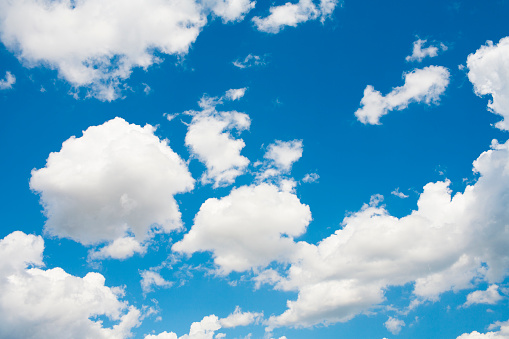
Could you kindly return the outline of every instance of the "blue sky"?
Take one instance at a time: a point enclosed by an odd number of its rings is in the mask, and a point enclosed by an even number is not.
[[[0,144],[4,162],[1,168],[0,301],[0,338],[131,338],[156,339],[273,338],[509,338],[509,254],[509,142],[509,44],[506,1],[373,1],[305,0],[264,2],[247,0],[46,0],[0,1]]]

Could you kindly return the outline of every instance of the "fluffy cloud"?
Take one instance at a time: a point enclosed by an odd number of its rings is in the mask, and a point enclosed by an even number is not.
[[[401,286],[408,283],[414,283],[414,300],[437,300],[442,292],[471,288],[473,280],[494,283],[504,280],[509,268],[509,257],[506,246],[509,236],[505,227],[509,212],[506,207],[509,202],[509,142],[502,144],[494,142],[491,150],[484,152],[474,163],[474,170],[481,175],[475,184],[466,187],[465,191],[452,196],[448,181],[427,184],[418,201],[418,209],[403,218],[392,217],[383,206],[379,206],[380,199],[375,199],[359,211],[346,217],[340,229],[317,245],[299,242],[294,245],[299,248],[292,264],[285,276],[266,273],[258,282],[274,283],[277,289],[299,291],[297,300],[288,302],[288,309],[281,315],[271,317],[268,322],[270,327],[285,326],[309,326],[320,323],[330,323],[349,320],[357,314],[369,311],[374,306],[384,301],[384,290],[389,286]]]
[[[393,334],[396,335],[400,332],[402,327],[406,325],[405,324],[402,320],[391,317],[389,317],[389,318],[384,324],[388,331],[389,331]]]
[[[423,102],[429,105],[438,102],[440,97],[444,92],[449,83],[449,72],[446,68],[439,66],[431,66],[421,69],[417,69],[409,73],[404,74],[405,85],[394,88],[390,93],[383,97],[379,91],[374,90],[373,86],[368,85],[364,91],[364,95],[361,101],[361,107],[354,113],[358,120],[364,124],[379,124],[380,117],[395,109],[400,110],[407,108],[408,104],[412,102]]]
[[[132,256],[136,253],[143,254],[146,252],[146,247],[142,245],[132,237],[125,237],[116,239],[110,244],[101,248],[96,251],[91,251],[89,255],[90,259],[104,259],[108,258],[117,259],[124,259],[128,258]]]
[[[242,69],[251,67],[256,66],[261,66],[266,65],[265,57],[262,57],[257,55],[249,54],[243,59],[245,60],[235,60],[233,63],[234,66]]]
[[[305,183],[310,183],[317,182],[319,179],[319,175],[316,173],[307,173],[302,180]]]
[[[154,271],[150,270],[145,270],[140,273],[142,278],[141,282],[141,286],[144,294],[151,292],[152,290],[153,292],[153,286],[161,287],[164,288],[168,288],[170,287],[174,284],[170,282],[165,280],[160,274]]]
[[[304,233],[311,219],[310,207],[301,203],[297,196],[287,191],[281,191],[278,187],[268,184],[262,184],[255,186],[245,186],[232,190],[229,195],[220,199],[212,198],[207,200],[201,207],[195,218],[193,227],[184,238],[173,246],[172,250],[189,254],[200,251],[213,251],[214,261],[219,267],[221,272],[226,274],[232,271],[244,271],[253,268],[266,266],[274,260],[287,261],[294,251],[294,245],[293,238]]]
[[[479,49],[474,53],[469,55],[467,59],[467,66],[469,70],[468,77],[474,86],[475,93],[480,96],[487,95],[491,95],[492,99],[488,105],[489,110],[503,117],[495,126],[502,130],[509,130],[509,124],[506,120],[509,115],[509,36],[501,39],[496,46],[490,41]]]
[[[284,173],[289,173],[294,163],[302,157],[303,149],[302,140],[283,141],[277,140],[268,146],[264,158],[268,160],[263,164],[263,168],[257,175],[257,180],[263,180],[272,177],[277,177]]]
[[[467,295],[467,300],[463,306],[467,307],[474,304],[488,304],[493,305],[499,302],[502,298],[498,291],[498,285],[492,284],[494,285],[489,286],[486,291],[475,291]]]
[[[11,72],[7,71],[5,77],[5,79],[1,79],[0,82],[0,90],[2,90],[11,89],[13,85],[16,81],[16,79],[14,75]]]
[[[466,333],[456,338],[459,339],[505,339],[509,338],[509,321],[505,322],[497,322],[489,326],[488,330],[492,330],[499,327],[499,331],[493,331],[482,334],[476,331],[472,332],[468,334]]]
[[[220,104],[225,100],[235,100],[242,97],[246,89],[242,88],[227,91],[224,97],[218,98],[202,98],[199,104],[202,109],[201,111],[188,111],[184,113],[194,116],[191,122],[188,126],[188,131],[185,138],[185,143],[189,148],[193,155],[206,165],[207,170],[201,178],[202,183],[207,183],[214,182],[214,187],[217,187],[232,184],[237,176],[243,174],[245,169],[249,163],[248,159],[240,154],[245,145],[243,139],[234,139],[231,133],[234,129],[241,131],[248,129],[250,125],[250,119],[247,114],[234,111],[217,111],[215,106]]]
[[[47,220],[45,226],[45,231],[52,235],[70,238],[86,245],[104,242],[112,242],[109,246],[91,254],[92,257],[112,257],[122,258],[145,250],[138,244],[150,238],[154,232],[162,231],[167,232],[181,227],[180,213],[173,195],[193,188],[194,181],[189,172],[185,163],[169,148],[167,140],[162,141],[154,134],[155,128],[150,125],[143,127],[128,123],[119,117],[98,126],[89,127],[80,138],[72,137],[63,143],[61,150],[50,154],[45,167],[38,170],[33,170],[30,185],[31,189],[39,193]],[[133,234],[134,238],[125,236]]]
[[[219,319],[216,315],[205,316],[200,322],[194,322],[191,326],[189,334],[179,337],[173,332],[163,332],[157,335],[149,335],[145,336],[145,339],[204,339],[223,338],[225,334],[219,333],[215,335],[216,331],[222,328],[228,328],[240,326],[247,326],[258,320],[263,316],[261,313],[242,312],[238,306],[233,313],[226,318]]]
[[[44,270],[37,268],[27,268],[31,265],[43,266],[42,258],[44,243],[41,237],[22,233],[18,231],[10,234],[0,241],[0,311],[0,337],[11,338],[112,338],[123,338],[130,337],[132,328],[139,325],[140,311],[120,300],[123,293],[121,288],[110,288],[104,285],[106,279],[99,273],[89,273],[83,278],[70,275],[60,268]],[[100,316],[104,316],[118,324],[111,327],[103,327],[102,321],[93,319]]]
[[[424,44],[426,44],[427,40],[417,39],[413,44],[412,55],[406,57],[406,61],[410,62],[415,61],[421,62],[424,58],[429,57],[434,57],[438,55],[439,50],[445,51],[448,48],[442,43],[435,45],[431,45],[427,47],[423,48]]]
[[[403,199],[408,198],[409,196],[405,194],[404,193],[399,191],[399,188],[396,188],[395,190],[391,192],[391,194]]]
[[[206,1],[156,0],[87,0],[75,1],[65,0],[49,1],[27,0],[18,1],[2,0],[0,4],[0,34],[2,42],[28,67],[43,65],[57,70],[60,76],[76,87],[86,87],[91,90],[90,94],[102,100],[115,100],[120,94],[121,81],[129,77],[133,68],[138,67],[146,69],[153,64],[163,61],[156,55],[182,55],[186,53],[206,23],[208,12],[220,17],[226,22],[240,20],[254,6],[254,2],[247,0],[210,0]]]
[[[306,21],[319,19],[323,22],[327,17],[331,15],[337,5],[338,1],[336,0],[321,0],[318,6],[311,0],[300,0],[296,3],[292,3],[288,2],[283,5],[275,6],[269,9],[270,13],[266,18],[254,17],[253,21],[258,30],[269,33],[277,33],[286,26],[296,27],[300,23],[306,22]]]

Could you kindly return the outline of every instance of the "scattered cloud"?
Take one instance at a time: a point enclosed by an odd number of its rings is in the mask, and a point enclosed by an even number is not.
[[[257,16],[252,19],[254,24],[259,31],[276,34],[286,26],[296,27],[299,24],[311,20],[319,19],[323,22],[332,14],[339,1],[335,0],[321,0],[318,6],[311,0],[300,0],[296,3],[292,3],[288,2],[283,5],[269,7],[270,14],[266,17],[262,18]]]
[[[311,213],[309,207],[301,203],[295,194],[286,191],[282,191],[274,185],[264,183],[254,186],[244,186],[233,189],[229,195],[220,199],[210,198],[202,205],[194,220],[194,224],[189,232],[171,248],[175,251],[189,254],[202,251],[211,251],[220,273],[227,274],[233,271],[241,272],[254,268],[267,266],[273,261],[289,261],[295,251],[293,237],[303,234],[311,219]]]
[[[391,194],[403,199],[408,198],[409,196],[405,194],[404,193],[399,191],[399,187],[397,188],[393,191],[392,190]]]
[[[85,338],[125,338],[131,336],[131,329],[140,324],[140,311],[134,307],[119,299],[123,294],[123,289],[115,287],[111,288],[104,285],[106,279],[99,273],[89,273],[83,278],[71,275],[58,267],[45,270],[38,268],[44,265],[42,261],[44,242],[40,236],[30,235],[17,231],[0,240],[0,287],[3,296],[0,300],[0,337],[11,338]],[[116,324],[111,327],[103,327],[103,322],[96,317],[104,316]]]
[[[267,56],[261,56],[250,54],[249,54],[242,60],[236,59],[233,63],[234,66],[242,69],[257,66],[263,66],[267,64],[266,57]]]
[[[389,318],[384,324],[388,331],[395,335],[399,334],[399,333],[404,325],[405,327],[405,322],[402,320],[396,318],[390,317]]]
[[[110,242],[108,246],[90,254],[92,258],[114,257],[124,258],[137,252],[142,254],[145,248],[139,244],[151,238],[155,232],[168,232],[181,227],[180,212],[173,195],[191,190],[194,183],[185,163],[168,145],[167,139],[162,141],[154,134],[155,128],[149,124],[144,127],[128,123],[119,117],[98,126],[89,127],[79,139],[73,136],[63,143],[61,150],[50,154],[44,168],[33,170],[30,182],[30,188],[39,194],[47,219],[44,230],[51,235],[72,239],[86,245]]]
[[[5,78],[0,80],[0,90],[2,90],[11,89],[15,83],[16,82],[16,78],[15,77],[11,72],[7,71],[5,77]]]
[[[215,188],[232,184],[236,177],[244,173],[245,169],[249,163],[248,159],[240,154],[245,145],[243,139],[236,139],[232,137],[232,130],[242,131],[249,129],[251,121],[247,114],[234,111],[217,111],[215,106],[220,104],[225,100],[236,100],[242,97],[246,88],[227,91],[225,96],[220,98],[214,97],[203,97],[199,104],[202,109],[201,111],[186,111],[185,113],[193,117],[188,127],[188,131],[185,138],[185,144],[190,150],[192,154],[206,166],[207,170],[201,177],[201,182],[205,184],[213,182]]]
[[[169,55],[181,56],[186,54],[207,22],[207,15],[211,13],[226,22],[242,20],[245,14],[254,7],[255,2],[247,0],[169,1],[151,0],[114,0],[106,2],[99,0],[68,1],[62,0],[48,2],[35,0],[24,1],[1,1],[0,6],[0,36],[3,43],[27,67],[45,66],[57,70],[59,75],[76,88],[85,88],[89,95],[105,101],[111,101],[120,97],[124,81],[128,78],[134,68],[148,69],[152,65],[162,62],[162,56]]]
[[[302,157],[303,149],[302,140],[283,141],[277,140],[268,146],[264,158],[266,159],[261,170],[257,175],[257,180],[264,180],[273,177],[277,177],[282,174],[289,173],[294,163]]]
[[[492,100],[487,104],[490,111],[503,117],[503,119],[494,125],[501,130],[509,130],[509,124],[506,120],[509,116],[509,37],[505,37],[500,40],[498,44],[494,45],[492,41],[489,41],[474,53],[469,55],[467,59],[468,75],[469,80],[474,86],[475,93],[479,96],[488,95],[492,95]]]
[[[319,179],[319,175],[316,173],[307,173],[302,180],[305,183],[310,183],[317,182]]]
[[[406,61],[410,62],[414,61],[421,62],[424,58],[429,57],[436,57],[439,51],[445,51],[448,49],[447,46],[441,43],[434,44],[424,48],[423,47],[427,42],[427,40],[417,39],[413,44],[412,55],[406,57]]]
[[[404,110],[411,102],[423,102],[429,105],[432,103],[438,103],[440,97],[445,91],[449,83],[450,72],[444,67],[440,66],[431,66],[421,69],[417,69],[409,73],[404,74],[405,85],[394,88],[390,93],[383,97],[379,91],[374,90],[373,86],[368,85],[364,91],[364,95],[361,101],[361,107],[354,113],[358,120],[364,124],[380,124],[379,119],[393,110]]]
[[[264,315],[260,313],[242,312],[238,306],[237,306],[234,312],[226,318],[219,319],[217,316],[213,315],[206,316],[199,322],[194,322],[191,326],[189,334],[178,337],[174,332],[163,332],[157,335],[148,335],[143,339],[211,339],[215,338],[217,339],[226,337],[223,333],[214,333],[222,328],[230,328],[240,326],[246,326],[258,321]],[[250,338],[249,334],[246,338]]]
[[[140,272],[142,279],[140,283],[142,288],[143,293],[146,294],[153,291],[153,287],[156,286],[162,288],[167,288],[172,287],[173,283],[165,280],[158,272],[151,270],[145,270]]]
[[[467,300],[463,306],[466,307],[470,306],[474,304],[486,304],[493,305],[499,302],[502,298],[498,291],[499,285],[494,284],[489,286],[487,290],[485,291],[480,290],[472,292],[467,295]]]

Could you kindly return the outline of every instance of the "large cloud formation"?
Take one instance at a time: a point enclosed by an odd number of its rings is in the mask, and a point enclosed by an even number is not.
[[[140,321],[140,311],[119,299],[123,294],[122,288],[111,288],[104,285],[106,279],[99,273],[89,273],[83,278],[72,276],[59,267],[45,270],[38,268],[44,265],[42,259],[44,247],[43,239],[39,236],[29,235],[19,231],[10,234],[0,241],[0,311],[0,337],[17,339],[42,338],[83,338],[118,339],[130,337],[132,328],[138,326]],[[105,316],[116,324],[111,327],[103,327],[102,321],[95,317]]]
[[[255,2],[247,0],[210,0],[206,1],[182,0],[61,0],[51,1],[29,0],[0,0],[0,36],[3,43],[28,67],[43,65],[57,70],[60,76],[76,87],[86,87],[90,89],[90,94],[108,102],[119,97],[121,81],[129,77],[133,68],[138,67],[146,69],[153,64],[162,61],[156,54],[177,55],[185,55],[206,23],[208,13],[221,17],[224,22],[241,20],[254,6]]]
[[[346,321],[384,301],[384,290],[390,286],[400,286],[410,283],[414,284],[413,294],[416,301],[435,300],[446,291],[473,288],[473,278],[490,283],[501,282],[506,276],[509,269],[509,254],[507,247],[509,236],[506,225],[509,215],[507,208],[509,200],[509,142],[501,144],[494,142],[491,150],[484,152],[474,163],[474,170],[481,176],[474,185],[467,186],[464,192],[452,196],[448,181],[426,184],[418,202],[418,209],[401,219],[391,216],[377,198],[357,212],[346,217],[341,228],[317,245],[299,242],[300,252],[285,276],[277,279],[270,275],[271,282],[277,281],[276,289],[299,291],[298,300],[288,302],[288,310],[278,316],[274,316],[269,319],[270,326],[311,326],[315,324]]]
[[[168,232],[181,227],[180,212],[173,195],[191,190],[194,183],[185,163],[169,146],[167,140],[162,141],[154,134],[155,128],[149,124],[144,127],[128,123],[119,117],[98,126],[93,126],[84,131],[81,138],[72,137],[63,143],[61,150],[50,154],[44,168],[32,171],[30,187],[40,195],[47,221],[45,225],[45,231],[52,235],[70,238],[86,245],[104,242],[112,242],[109,246],[92,256],[123,258],[144,250],[139,244],[148,239],[157,231]]]

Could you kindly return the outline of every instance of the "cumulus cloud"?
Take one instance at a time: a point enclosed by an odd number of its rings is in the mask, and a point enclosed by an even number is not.
[[[254,7],[255,2],[247,0],[213,0],[203,1],[155,0],[112,0],[108,1],[96,0],[71,1],[67,0],[48,1],[28,0],[19,1],[4,0],[0,2],[0,34],[2,42],[28,67],[45,66],[57,70],[59,75],[75,87],[84,87],[90,90],[90,94],[102,100],[110,101],[120,97],[122,81],[129,77],[133,68],[140,67],[144,69],[162,61],[159,55],[185,55],[207,22],[207,15],[211,13],[222,18],[226,22],[241,20],[247,12]]]
[[[389,318],[384,324],[388,331],[395,335],[399,334],[399,333],[404,325],[405,327],[405,325],[404,321],[401,320],[396,318],[390,317]]]
[[[257,66],[262,66],[267,64],[265,56],[261,56],[250,54],[249,54],[242,60],[236,59],[233,63],[234,66],[242,69]]]
[[[415,61],[421,62],[424,58],[429,57],[437,57],[439,50],[445,51],[448,49],[447,46],[442,43],[438,44],[430,45],[424,48],[423,47],[427,42],[427,40],[418,39],[413,43],[413,47],[412,54],[406,57],[406,61],[410,62]]]
[[[498,328],[498,331],[491,331],[483,334],[476,331],[469,333],[462,334],[461,336],[457,337],[457,339],[505,339],[509,338],[509,321],[504,322],[497,322],[489,326],[488,330],[492,330]]]
[[[302,157],[303,149],[302,140],[283,141],[277,140],[268,146],[264,157],[266,161],[263,165],[262,169],[257,175],[257,180],[263,180],[272,177],[276,177],[282,174],[290,172],[294,163]]]
[[[145,249],[139,244],[151,238],[154,232],[168,232],[181,227],[180,212],[173,195],[191,190],[194,183],[185,163],[169,146],[167,140],[162,141],[154,134],[155,128],[149,124],[144,127],[128,123],[119,117],[98,126],[93,126],[84,131],[81,138],[72,137],[63,143],[61,150],[50,154],[44,168],[33,170],[30,185],[31,189],[40,194],[40,200],[46,216],[45,231],[51,235],[70,238],[85,245],[110,242],[108,246],[90,254],[92,258],[112,257],[125,258],[137,252],[142,254]]]
[[[95,251],[90,251],[89,258],[93,260],[96,259],[104,259],[108,258],[117,259],[125,259],[131,257],[136,253],[143,254],[146,252],[146,247],[142,245],[132,237],[125,237],[116,239],[111,243]]]
[[[467,307],[474,304],[486,304],[493,305],[499,302],[502,298],[498,291],[499,286],[495,284],[491,285],[486,291],[478,290],[480,291],[475,291],[467,295],[467,300],[463,306]]]
[[[260,313],[242,312],[238,306],[237,307],[234,312],[226,318],[219,319],[217,316],[213,315],[206,316],[199,322],[194,322],[191,326],[189,334],[178,337],[174,332],[163,332],[157,335],[149,335],[145,336],[145,339],[205,339],[222,338],[226,336],[222,333],[215,334],[215,332],[222,328],[230,328],[240,326],[247,326],[259,320],[263,315]]]
[[[429,105],[432,103],[438,103],[440,97],[444,92],[449,83],[449,79],[450,75],[448,70],[441,66],[431,66],[421,69],[417,69],[409,73],[404,74],[404,78],[405,82],[403,86],[394,88],[391,92],[384,96],[369,84],[364,91],[364,95],[361,101],[361,107],[354,113],[358,120],[364,124],[380,124],[379,119],[393,110],[404,110],[411,102],[423,102]]]
[[[11,72],[7,71],[5,77],[5,78],[0,80],[0,90],[2,90],[11,89],[16,81],[16,79],[14,75]]]
[[[248,129],[251,121],[247,114],[234,111],[217,111],[216,106],[220,104],[225,100],[236,100],[244,96],[245,88],[226,91],[226,95],[220,98],[215,97],[211,98],[206,97],[202,98],[199,104],[202,109],[201,111],[187,111],[186,114],[193,116],[185,138],[185,143],[196,158],[205,164],[207,171],[202,175],[201,179],[202,183],[208,183],[213,182],[215,187],[228,185],[233,183],[236,177],[242,174],[249,163],[248,159],[240,154],[245,145],[244,140],[232,138],[232,130],[242,131]]]
[[[172,250],[188,254],[203,251],[209,251],[213,253],[214,261],[221,273],[226,274],[232,271],[240,272],[253,268],[266,266],[275,260],[288,261],[294,252],[294,243],[293,238],[304,233],[311,219],[311,213],[309,207],[301,203],[295,194],[286,191],[282,191],[274,185],[264,183],[256,186],[243,186],[232,190],[229,195],[220,199],[210,198],[202,205],[194,220],[194,225],[181,241],[173,245]]]
[[[173,283],[165,280],[159,273],[151,270],[140,271],[141,278],[142,276],[141,285],[142,289],[145,294],[153,291],[153,287],[155,286],[163,288],[167,288],[172,287]]]
[[[489,41],[474,53],[469,55],[467,59],[468,75],[469,80],[474,86],[475,93],[479,96],[488,95],[492,95],[492,100],[487,104],[490,111],[503,117],[503,119],[494,125],[501,130],[509,130],[509,124],[506,120],[509,115],[509,37],[505,37],[500,40],[498,44],[494,45],[492,41]]]
[[[10,234],[0,241],[0,289],[2,293],[0,297],[0,337],[9,338],[109,338],[126,338],[131,336],[131,329],[140,324],[140,311],[119,299],[123,294],[123,289],[104,286],[105,278],[99,273],[89,273],[83,278],[72,276],[59,267],[45,270],[41,269],[44,243],[40,236],[28,235],[18,231]],[[95,317],[104,316],[116,324],[111,327],[103,327],[103,322]]]
[[[300,0],[296,3],[292,3],[288,2],[283,5],[270,7],[270,13],[266,18],[254,17],[252,20],[258,30],[269,33],[277,33],[286,26],[296,27],[300,23],[306,22],[306,21],[319,19],[323,22],[331,15],[338,3],[338,0],[321,0],[318,6],[311,0]]]
[[[482,153],[474,163],[474,169],[480,176],[476,183],[452,196],[448,181],[427,184],[417,203],[417,210],[401,218],[392,217],[384,207],[379,205],[381,199],[374,199],[359,211],[348,216],[343,220],[342,227],[333,234],[316,245],[300,242],[294,244],[298,248],[287,274],[267,274],[258,283],[273,283],[277,289],[299,292],[297,300],[288,301],[288,308],[282,315],[269,317],[268,323],[270,327],[287,326],[311,326],[315,324],[346,321],[358,314],[368,311],[385,300],[384,291],[389,286],[400,286],[410,283],[414,284],[413,297],[418,301],[438,299],[441,293],[473,287],[473,281],[485,281],[491,284],[503,281],[509,269],[509,256],[505,247],[509,238],[505,225],[509,217],[508,204],[509,142],[502,144],[494,142],[491,150]]]

